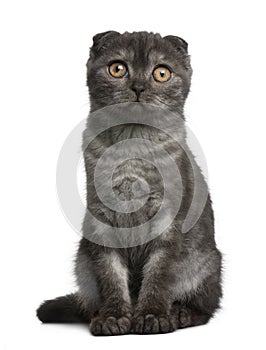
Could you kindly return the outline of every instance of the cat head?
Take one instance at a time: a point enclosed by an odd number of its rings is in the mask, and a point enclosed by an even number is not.
[[[158,34],[143,32],[137,32],[120,34],[114,31],[108,31],[94,36],[89,59],[87,63],[87,84],[89,88],[92,111],[110,105],[126,102],[143,102],[166,106],[171,110],[175,110],[182,113],[184,104],[189,91],[192,71],[190,64],[190,60],[187,49],[187,43],[181,38],[174,36],[170,36],[162,37]]]

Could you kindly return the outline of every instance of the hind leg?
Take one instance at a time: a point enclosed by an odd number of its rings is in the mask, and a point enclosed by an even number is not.
[[[211,316],[199,310],[193,309],[187,305],[183,305],[175,302],[173,305],[171,312],[172,318],[175,319],[176,329],[189,327],[201,325],[205,324],[210,320]]]
[[[210,276],[203,282],[201,286],[196,293],[187,296],[186,299],[188,301],[179,301],[177,300],[173,303],[171,311],[171,316],[176,317],[176,321],[178,325],[178,328],[184,328],[194,326],[202,325],[207,323],[211,318],[219,307],[219,302],[222,294],[221,289],[219,274],[217,273]]]

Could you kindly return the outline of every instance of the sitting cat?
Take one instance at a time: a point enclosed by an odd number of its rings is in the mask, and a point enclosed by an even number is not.
[[[132,194],[128,188],[134,179],[144,176],[152,185],[148,208],[142,210],[136,215],[129,213],[116,213],[102,204],[94,188],[92,170],[104,150],[119,141],[134,137],[160,142],[177,163],[182,179],[182,201],[178,214],[167,231],[151,240],[135,246],[117,248],[98,244],[88,239],[90,232],[89,219],[85,216],[83,224],[83,237],[80,242],[76,258],[75,271],[78,288],[76,293],[46,301],[37,309],[37,315],[42,322],[89,322],[91,331],[95,335],[113,335],[126,334],[131,332],[141,334],[171,332],[179,328],[206,324],[219,307],[221,295],[221,253],[217,250],[214,235],[214,220],[210,196],[208,195],[202,214],[193,227],[186,233],[182,233],[181,227],[192,200],[194,187],[193,182],[193,171],[186,152],[175,146],[169,137],[157,134],[151,126],[131,123],[117,126],[98,135],[96,140],[84,150],[84,156],[87,180],[87,205],[91,212],[101,220],[114,227],[122,227],[135,226],[152,217],[160,206],[163,195],[163,182],[155,168],[139,159],[130,159],[119,166],[113,175],[114,189],[118,194],[130,199]],[[190,89],[192,71],[186,43],[183,39],[173,36],[162,37],[158,34],[144,32],[124,33],[111,31],[95,35],[87,66],[87,82],[90,94],[91,112],[96,112],[102,108],[121,103],[145,103],[164,108],[179,114],[184,121],[184,104]],[[183,124],[181,131],[185,141],[185,128]]]

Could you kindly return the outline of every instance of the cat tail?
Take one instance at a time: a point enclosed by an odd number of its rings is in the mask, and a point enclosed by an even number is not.
[[[74,323],[89,322],[90,318],[84,314],[81,309],[77,294],[68,294],[68,295],[55,298],[56,299],[48,300],[44,301],[37,310],[37,318],[44,323]]]

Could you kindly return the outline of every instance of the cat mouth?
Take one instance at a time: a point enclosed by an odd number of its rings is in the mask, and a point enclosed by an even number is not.
[[[140,99],[138,96],[133,102],[139,103],[144,102],[146,102],[144,100],[140,100]]]

